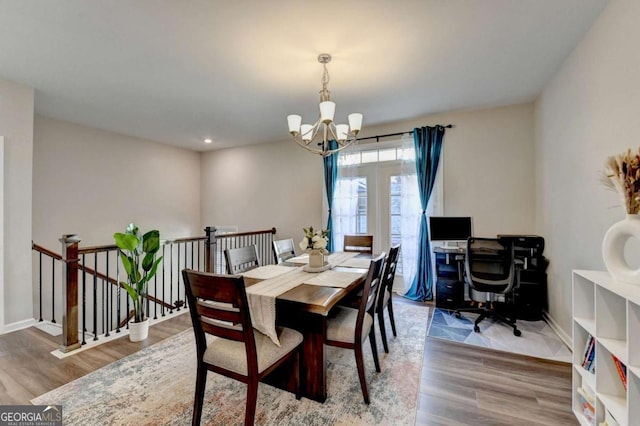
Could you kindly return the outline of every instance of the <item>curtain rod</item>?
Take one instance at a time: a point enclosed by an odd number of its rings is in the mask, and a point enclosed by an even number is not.
[[[356,139],[360,141],[372,139],[376,139],[376,142],[379,142],[379,139],[382,138],[395,136],[399,136],[403,135],[407,133],[412,133],[413,131],[414,130],[410,130],[410,131],[380,135],[361,138]],[[451,124],[446,125],[441,127],[448,128],[452,128],[455,126]]]

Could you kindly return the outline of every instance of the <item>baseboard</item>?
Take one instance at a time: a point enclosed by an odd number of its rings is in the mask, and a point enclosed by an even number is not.
[[[16,322],[10,324],[4,325],[0,331],[0,334],[4,334],[23,329],[28,328],[38,323],[36,319],[30,318],[32,319],[28,319]]]
[[[572,348],[572,339],[558,324],[553,318],[554,317],[549,316],[548,312],[543,312],[543,318],[552,329],[569,349],[571,352]]]
[[[75,355],[84,351],[116,339],[129,335],[129,330],[126,328],[121,328],[119,333],[112,331],[108,337],[103,334],[97,336],[97,340],[90,339],[82,346],[69,352],[62,352],[61,350],[57,349],[51,352],[52,355],[59,359],[63,359]],[[156,319],[150,319],[150,327],[154,325],[183,314],[189,311],[188,307],[183,307],[180,312],[175,311],[173,314],[168,314],[163,317],[160,317]]]

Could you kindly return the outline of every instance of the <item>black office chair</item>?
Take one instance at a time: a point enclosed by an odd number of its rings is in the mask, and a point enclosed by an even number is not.
[[[465,281],[470,287],[471,296],[474,301],[485,304],[482,307],[456,310],[455,314],[459,319],[462,312],[479,312],[480,316],[475,320],[474,331],[480,332],[479,324],[483,319],[491,317],[512,327],[515,336],[520,336],[521,332],[517,327],[515,317],[512,310],[511,320],[494,310],[494,303],[500,295],[504,295],[505,301],[509,301],[510,295],[517,281],[513,251],[513,245],[511,240],[498,238],[476,238],[470,237],[467,242],[465,261]]]

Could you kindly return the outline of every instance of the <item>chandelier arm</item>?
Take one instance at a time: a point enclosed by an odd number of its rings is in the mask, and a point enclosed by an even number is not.
[[[318,119],[312,126],[312,133],[310,141],[311,142],[315,139],[318,133],[320,126],[320,125],[322,122],[320,115]]]
[[[334,124],[333,122],[329,124],[329,132],[334,140],[338,142],[338,138],[336,133],[336,129]]]
[[[300,139],[297,136],[292,139],[297,143],[297,144],[303,148],[304,148],[313,152],[315,150],[309,146],[309,145],[311,141],[307,142]]]

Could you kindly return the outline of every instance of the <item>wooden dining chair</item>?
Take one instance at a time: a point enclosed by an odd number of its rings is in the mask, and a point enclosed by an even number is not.
[[[383,272],[376,302],[376,310],[381,337],[385,353],[389,353],[384,316],[384,310],[387,309],[394,338],[397,336],[393,311],[392,296],[393,285],[398,259],[400,245],[395,245],[390,248],[385,264]]]
[[[376,296],[385,255],[384,253],[371,261],[364,285],[360,306],[356,309],[337,305],[330,311],[327,320],[326,345],[350,349],[354,350],[356,363],[361,387],[365,404],[370,404],[364,369],[363,350],[364,340],[368,335],[375,364],[376,372],[381,372],[380,368],[375,337],[375,331],[373,326]]]
[[[295,256],[294,244],[293,239],[285,239],[281,240],[273,240],[273,250],[276,262],[278,264],[282,263],[287,260]]]
[[[373,235],[345,235],[344,237],[343,252],[357,252],[371,254],[373,253]]]
[[[269,337],[253,329],[251,321],[243,277],[214,274],[184,269],[183,274],[187,299],[195,335],[197,352],[197,372],[192,425],[199,425],[201,420],[207,374],[209,370],[247,384],[247,395],[244,425],[253,425],[256,411],[258,384],[260,380],[286,361],[293,359],[293,372],[295,384],[296,398],[300,400],[299,371],[299,355],[303,336],[297,331],[287,328],[278,327],[277,331],[281,347],[276,346]],[[207,345],[206,334],[217,336]]]
[[[247,271],[255,268],[261,266],[260,263],[256,245],[249,246],[237,248],[225,249],[224,252],[226,263],[227,274],[232,275]]]

